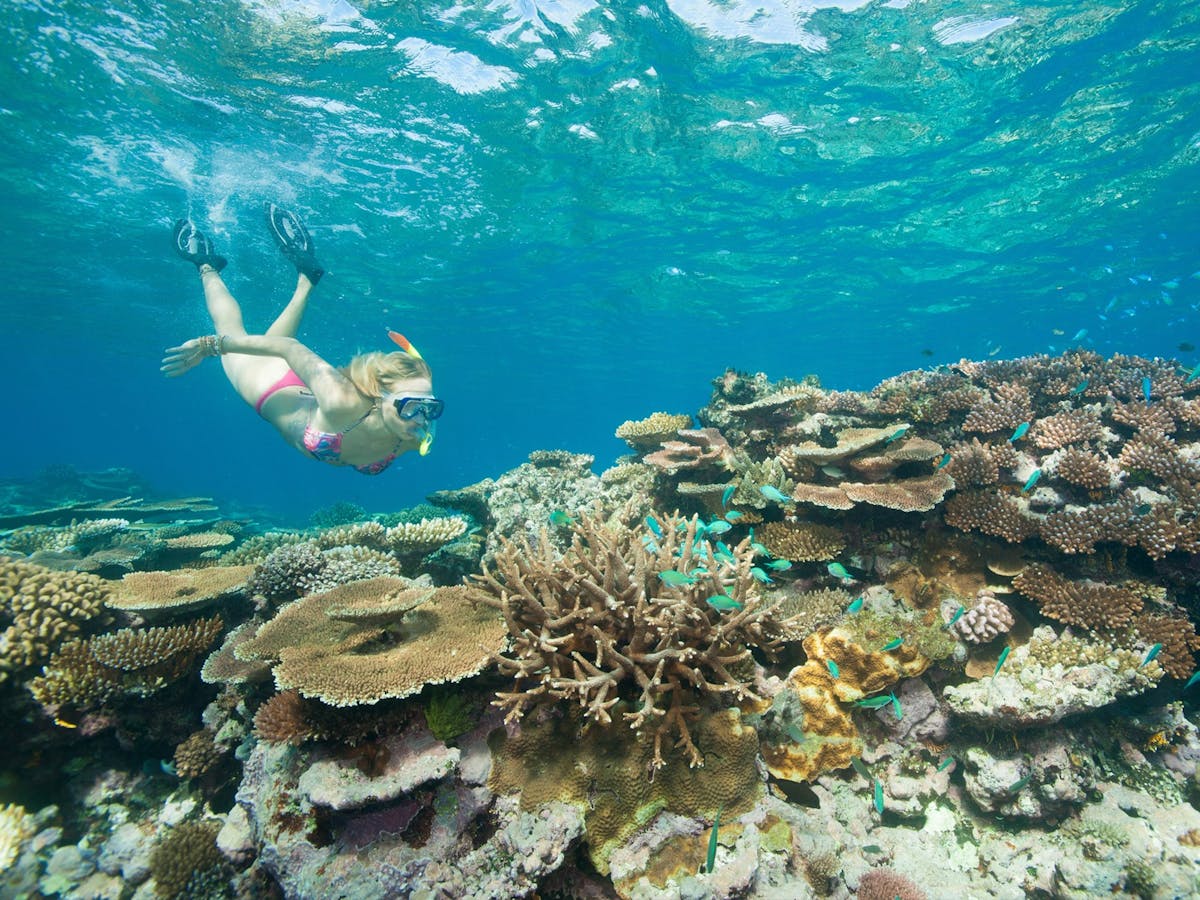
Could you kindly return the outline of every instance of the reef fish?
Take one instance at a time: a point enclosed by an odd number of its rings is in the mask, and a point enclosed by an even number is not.
[[[1029,477],[1022,488],[1022,493],[1027,493],[1034,487],[1042,475],[1042,471],[1040,468],[1036,468]]]
[[[892,443],[902,437],[908,431],[909,427],[906,425],[899,428],[883,441],[885,445]]]
[[[884,796],[882,783],[877,778],[874,783],[874,805],[878,813],[882,815],[884,811]]]
[[[841,562],[832,562],[827,565],[827,570],[829,574],[845,581],[853,580],[853,578]]]
[[[939,461],[936,466],[936,470],[940,470],[947,466],[951,462],[952,456],[950,452],[946,452]]]
[[[1011,647],[1005,646],[1001,652],[994,670],[993,677],[997,675],[1010,654]]]
[[[782,559],[777,559],[767,563],[767,568],[777,571],[785,571],[791,568],[792,564],[790,561]]]
[[[727,594],[719,594],[707,598],[705,602],[718,611],[723,612],[742,609],[742,604]]]
[[[953,756],[949,756],[937,767],[937,771],[940,772],[944,771],[955,763],[955,759]]]
[[[881,649],[882,652],[887,652],[899,648],[903,643],[903,637],[897,637],[883,646]]]
[[[1008,786],[1007,791],[1010,793],[1017,793],[1027,786],[1033,777],[1033,772],[1027,775]]]
[[[857,773],[862,777],[869,782],[872,780],[871,773],[860,757],[851,757],[851,763]]]
[[[549,515],[549,520],[552,524],[561,526],[574,524],[575,520],[572,516],[561,510],[554,510]]]
[[[942,627],[945,629],[949,629],[955,625],[965,612],[965,607],[960,604],[952,618]]]
[[[832,660],[827,660],[826,662],[829,672],[834,679],[838,679],[840,676],[840,671],[837,663]]]
[[[764,584],[769,584],[774,583],[770,577],[762,568],[755,566],[749,570],[750,575],[756,580]]]
[[[1087,389],[1090,380],[1086,378],[1069,391],[1069,396],[1077,396]]]
[[[722,519],[717,519],[705,526],[706,532],[712,534],[722,534],[729,531],[732,527],[730,523]]]
[[[1192,674],[1184,685],[1182,690],[1186,690],[1198,682],[1200,682],[1200,670]]]
[[[725,520],[729,522],[734,522],[740,519],[745,515],[741,512],[735,510],[731,510],[725,513]]]
[[[718,842],[718,830],[721,811],[720,807],[715,816],[710,836],[707,852],[705,867],[705,872],[712,874],[714,867]]]
[[[652,515],[648,515],[645,519],[645,524],[657,538],[662,539],[664,533],[659,523]]]
[[[695,585],[696,579],[675,570],[667,570],[658,573],[658,576],[663,583],[669,586],[676,587]]]
[[[772,485],[764,485],[759,487],[759,491],[765,498],[774,502],[783,503],[790,503],[794,502],[791,498]]]
[[[889,694],[856,700],[853,705],[864,708],[873,709],[883,708],[892,702],[892,698]]]
[[[893,709],[894,712],[898,721],[902,720],[902,709],[901,704],[893,691],[890,695]]]
[[[722,506],[723,508],[727,507],[736,489],[736,485],[730,485],[722,492]]]
[[[1146,666],[1158,656],[1163,646],[1161,643],[1155,643],[1148,651],[1139,667],[1140,668]]]
[[[1088,332],[1086,328],[1080,328],[1071,339],[1073,341],[1077,341],[1081,340],[1087,336]]]
[[[1014,443],[1022,438],[1028,431],[1030,426],[1030,422],[1026,421],[1019,424],[1015,429],[1008,441],[1008,443]]]
[[[858,613],[862,608],[864,603],[865,597],[860,595],[860,596],[856,598],[848,605],[847,610],[848,613]]]
[[[1200,365],[1196,365],[1192,370],[1185,382],[1185,384],[1190,384],[1200,376]]]
[[[1142,378],[1142,390],[1145,402],[1148,406],[1151,402],[1152,383],[1149,375]]]

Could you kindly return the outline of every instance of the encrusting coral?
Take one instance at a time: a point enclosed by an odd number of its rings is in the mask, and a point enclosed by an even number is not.
[[[693,766],[704,761],[688,730],[705,699],[727,702],[758,698],[744,668],[752,663],[751,646],[770,654],[777,648],[782,629],[760,597],[758,582],[750,575],[755,556],[749,538],[721,556],[702,535],[699,519],[677,516],[648,517],[644,528],[633,529],[619,514],[609,519],[587,513],[574,522],[572,546],[560,557],[545,538],[535,548],[526,540],[504,543],[491,568],[475,581],[491,595],[485,601],[502,613],[510,634],[512,651],[496,656],[501,673],[515,677],[514,689],[499,693],[497,703],[509,710],[509,719],[517,719],[531,706],[565,701],[581,705],[590,724],[611,725],[615,714],[635,731],[653,733],[653,766],[664,766],[663,740],[675,738]]]

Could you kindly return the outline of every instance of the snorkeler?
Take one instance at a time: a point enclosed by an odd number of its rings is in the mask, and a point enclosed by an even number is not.
[[[196,266],[202,281],[207,308],[217,333],[193,339],[167,350],[161,369],[167,376],[180,376],[208,357],[219,356],[225,373],[237,393],[278,431],[290,445],[319,461],[352,467],[365,474],[379,474],[399,455],[413,449],[425,456],[433,440],[436,419],[443,413],[443,402],[433,395],[431,368],[403,335],[388,333],[401,352],[370,352],[357,355],[344,368],[335,368],[295,338],[312,289],[324,273],[314,256],[312,238],[295,214],[268,203],[267,216],[271,232],[284,255],[297,267],[298,279],[294,295],[264,335],[249,334],[244,327],[240,307],[219,276],[227,261],[216,253],[211,241],[188,220],[178,220],[172,236],[176,253]]]

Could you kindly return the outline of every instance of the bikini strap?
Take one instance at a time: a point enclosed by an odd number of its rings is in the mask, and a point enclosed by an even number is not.
[[[362,423],[367,418],[379,407],[374,402],[371,407],[357,420],[349,426],[340,431],[343,435],[348,433]]]

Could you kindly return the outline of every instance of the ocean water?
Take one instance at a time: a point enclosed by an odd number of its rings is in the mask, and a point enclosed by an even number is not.
[[[640,3],[549,0],[105,2],[10,0],[0,26],[0,239],[5,250],[0,332],[7,382],[1,477],[25,477],[53,464],[132,467],[166,493],[212,495],[224,503],[303,524],[314,510],[343,499],[383,512],[506,471],[540,448],[594,453],[599,470],[625,450],[613,429],[655,411],[692,412],[707,402],[711,380],[728,367],[861,390],[902,371],[972,358],[1021,356],[1078,346],[1195,362],[1200,338],[1200,6],[1189,0],[1038,3],[674,0]],[[171,222],[190,215],[231,261],[225,275],[251,326],[265,327],[289,294],[295,273],[270,242],[260,211],[266,199],[294,208],[308,223],[328,274],[319,286],[300,337],[332,362],[387,345],[386,327],[406,332],[430,362],[447,410],[430,457],[407,456],[378,479],[314,463],[289,448],[232,393],[213,362],[174,381],[157,372],[163,348],[210,331],[194,271],[170,252]]]

